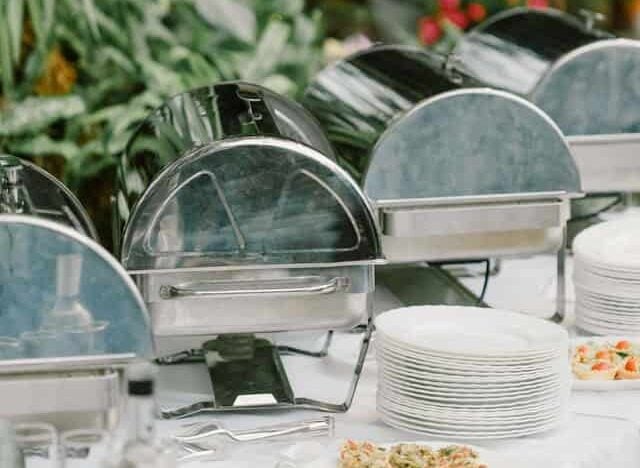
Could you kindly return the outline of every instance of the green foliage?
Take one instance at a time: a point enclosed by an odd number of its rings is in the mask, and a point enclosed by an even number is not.
[[[0,0],[0,151],[9,151],[20,156],[62,156],[65,161],[65,180],[73,187],[113,164],[113,156],[122,150],[130,133],[146,114],[169,96],[184,90],[224,80],[241,79],[258,83],[291,96],[299,95],[320,62],[321,28],[319,15],[303,13],[303,0],[110,0]],[[60,79],[68,81],[69,89],[54,89]],[[43,76],[56,77],[56,72],[61,76],[42,85]]]

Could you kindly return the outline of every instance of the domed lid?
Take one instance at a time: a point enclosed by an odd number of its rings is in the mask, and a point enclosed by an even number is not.
[[[364,179],[364,190],[371,199],[378,201],[382,200],[553,192],[562,192],[573,194],[580,192],[580,181],[577,169],[565,139],[559,129],[547,115],[529,102],[510,93],[481,88],[447,92],[423,101],[397,120],[382,134],[373,150]]]
[[[66,357],[66,361],[93,356],[96,362],[118,355],[135,354],[140,357],[150,357],[152,353],[149,319],[141,297],[132,281],[116,260],[94,241],[61,224],[26,215],[0,215],[0,295],[0,362],[18,359],[37,360]]]
[[[139,200],[126,225],[122,248],[121,262],[130,271],[155,269],[331,263],[350,262],[371,262],[382,256],[374,216],[362,191],[342,169],[311,147],[287,139],[268,137],[244,137],[215,142],[196,147],[168,166],[158,175]]]
[[[606,39],[581,47],[558,60],[537,85],[531,94],[530,99],[543,109],[559,126],[566,135],[586,135],[632,133],[640,133],[640,83],[636,78],[640,73],[640,41],[625,39]]]

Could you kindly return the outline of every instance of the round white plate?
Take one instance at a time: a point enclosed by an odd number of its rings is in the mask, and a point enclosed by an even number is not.
[[[562,366],[566,361],[566,350],[560,355],[552,360],[545,362],[530,366],[524,366],[516,365],[510,366],[470,365],[458,362],[454,360],[444,361],[429,359],[422,359],[406,356],[388,349],[377,348],[376,352],[377,356],[376,361],[384,365],[394,366],[400,369],[410,372],[414,370],[449,375],[477,376],[481,377],[490,375],[498,377],[519,376],[534,376],[547,373],[552,372]]]
[[[410,419],[404,418],[392,413],[387,412],[382,409],[378,409],[382,420],[387,424],[393,427],[417,433],[432,435],[438,437],[453,437],[463,440],[498,439],[522,437],[548,431],[557,427],[563,423],[567,419],[565,415],[559,415],[557,419],[552,420],[545,424],[541,424],[530,427],[503,431],[495,431],[477,430],[465,431],[455,428],[449,430],[438,427],[428,426]]]
[[[572,245],[574,253],[580,259],[598,264],[603,264],[618,268],[640,269],[640,237],[638,233],[640,229],[640,219],[633,217],[598,224],[582,231],[574,240]]]
[[[428,398],[432,397],[439,398],[455,398],[471,400],[480,399],[492,399],[496,400],[515,399],[527,397],[533,398],[554,390],[561,390],[562,387],[569,387],[568,379],[541,384],[529,387],[516,387],[494,388],[487,390],[483,390],[479,388],[449,387],[436,387],[432,385],[427,385],[422,387],[414,386],[406,382],[387,377],[383,375],[380,385],[390,388],[400,393],[417,398],[423,397]]]
[[[444,306],[415,306],[388,311],[378,316],[375,321],[377,330],[386,336],[419,349],[428,350],[463,356],[524,356],[556,349],[562,344],[568,343],[568,334],[561,326],[517,313],[485,308]]]
[[[482,372],[494,371],[497,372],[515,372],[520,370],[527,371],[537,369],[542,369],[548,367],[550,361],[561,359],[566,353],[566,348],[560,349],[556,352],[545,357],[534,361],[515,359],[508,361],[489,361],[477,362],[456,356],[448,357],[443,357],[436,355],[421,354],[401,347],[394,343],[380,338],[376,343],[375,347],[377,353],[383,353],[387,356],[404,362],[424,365],[426,364],[435,367],[445,367],[451,369],[458,369],[468,371],[476,370]]]
[[[459,375],[439,373],[405,368],[388,363],[385,361],[378,361],[379,368],[389,374],[405,380],[413,380],[418,383],[427,382],[440,382],[453,384],[471,382],[497,385],[509,383],[515,384],[520,382],[523,386],[559,378],[569,371],[566,362],[559,366],[546,372],[540,372],[536,374],[518,375],[496,375],[488,374],[483,376],[475,375]]]
[[[475,418],[485,416],[508,416],[517,417],[525,415],[540,414],[547,413],[560,406],[566,404],[567,396],[556,392],[537,402],[530,400],[522,400],[517,404],[509,406],[494,406],[488,403],[474,406],[458,406],[457,403],[449,404],[440,404],[429,401],[421,400],[403,396],[403,395],[381,388],[377,395],[381,402],[388,406],[399,405],[416,410],[420,410],[424,413],[434,412],[446,417],[462,416]]]

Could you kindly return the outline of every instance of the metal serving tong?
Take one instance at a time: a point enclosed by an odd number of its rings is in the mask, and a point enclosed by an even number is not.
[[[184,454],[180,456],[180,461],[185,461],[209,459],[219,459],[224,457],[226,442],[249,442],[282,437],[304,435],[313,437],[322,436],[332,436],[334,429],[334,420],[332,416],[325,416],[319,418],[282,424],[261,427],[247,430],[231,431],[223,427],[216,421],[194,424],[187,426],[185,431],[172,437],[182,450]]]

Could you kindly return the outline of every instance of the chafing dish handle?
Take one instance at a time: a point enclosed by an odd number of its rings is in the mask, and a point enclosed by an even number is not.
[[[167,299],[190,297],[216,297],[246,295],[310,295],[331,294],[348,288],[350,280],[346,277],[335,277],[326,281],[320,281],[310,284],[285,286],[280,278],[273,287],[269,287],[269,281],[264,281],[264,287],[256,288],[241,288],[242,282],[238,282],[236,288],[230,287],[230,283],[225,283],[225,287],[220,289],[215,288],[216,282],[207,283],[203,283],[211,286],[211,289],[194,288],[182,286],[177,286],[165,285],[160,287],[160,298]]]

